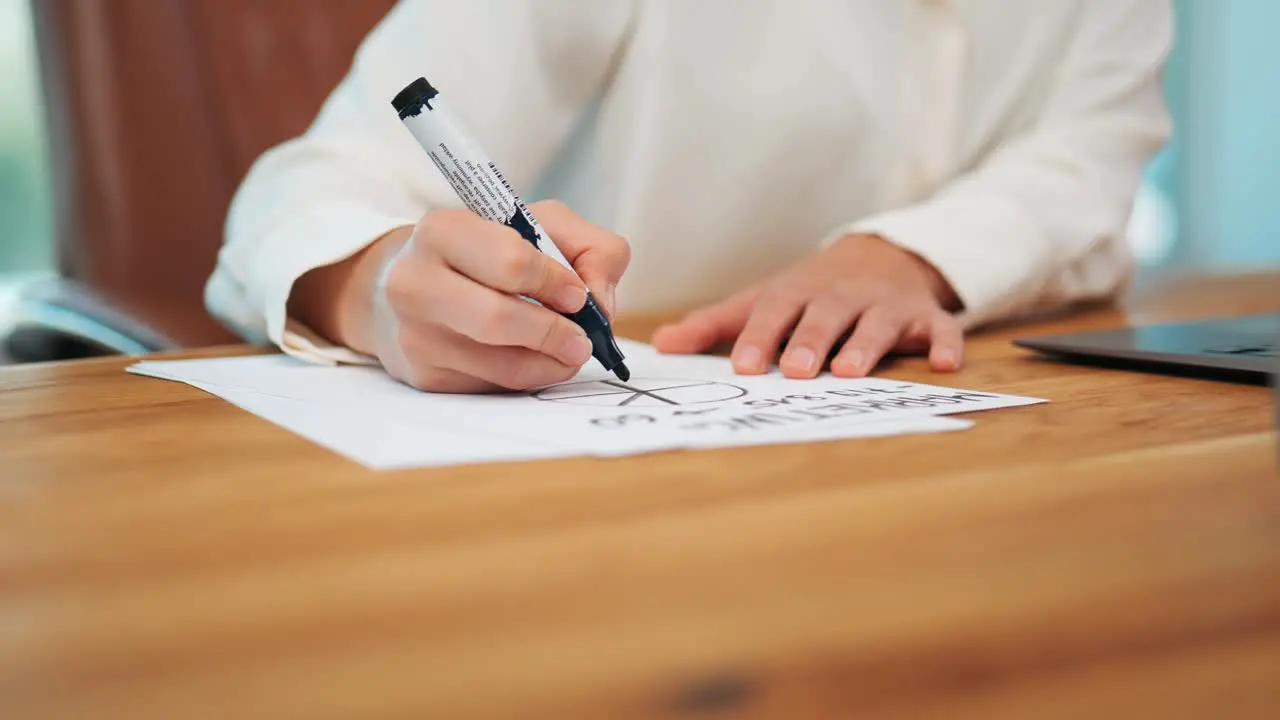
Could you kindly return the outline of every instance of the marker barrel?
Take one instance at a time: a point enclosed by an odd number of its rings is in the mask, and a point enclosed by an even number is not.
[[[392,104],[404,125],[450,184],[463,203],[472,211],[484,218],[512,228],[526,240],[576,274],[575,270],[517,195],[496,166],[467,133],[449,110],[447,102],[425,78],[419,78],[408,85],[392,99]],[[586,303],[580,311],[563,315],[583,328],[592,344],[594,356],[607,371],[614,372],[625,380],[628,373],[621,350],[617,346],[609,320],[588,290]]]

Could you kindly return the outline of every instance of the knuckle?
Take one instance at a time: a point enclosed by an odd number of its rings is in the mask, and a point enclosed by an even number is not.
[[[875,328],[872,332],[866,333],[863,338],[863,346],[871,348],[881,348],[892,343],[900,334],[897,330],[888,326],[880,326]]]
[[[864,320],[868,323],[880,328],[886,328],[904,325],[907,314],[901,309],[887,303],[881,302],[871,305],[864,314]]]
[[[793,333],[793,338],[805,343],[812,343],[825,341],[830,342],[841,330],[845,329],[837,319],[830,317],[815,318],[813,322],[806,323]]]
[[[805,298],[799,288],[789,283],[779,283],[768,286],[762,293],[757,306],[764,307],[793,307],[803,304]]]
[[[509,302],[494,302],[489,304],[479,312],[472,334],[473,339],[486,344],[501,344],[511,332],[516,320],[515,310]]]
[[[464,220],[461,216],[463,211],[455,208],[449,208],[429,212],[421,218],[415,230],[415,234],[419,236],[427,247],[438,248],[453,234],[458,231]]]
[[[850,304],[865,293],[864,287],[865,283],[857,280],[844,278],[837,280],[830,286],[826,294],[831,297],[832,301],[844,305]]]
[[[628,239],[623,236],[608,234],[604,249],[615,265],[624,269],[630,264],[632,257],[632,250],[631,245]]]
[[[560,334],[558,331],[559,323],[555,321],[558,318],[549,317],[543,320],[543,327],[536,332],[539,338],[536,342],[535,349],[545,354],[550,354],[557,347]],[[549,313],[539,313],[544,316]]]
[[[866,297],[873,298],[880,301],[893,297],[898,294],[898,287],[892,282],[876,275],[864,275],[855,280],[848,280],[844,281],[856,286],[859,293]]]
[[[423,215],[416,224],[413,233],[414,242],[419,245],[425,247],[433,245],[437,242],[440,231],[441,220],[440,215],[442,211],[435,211]]]
[[[854,300],[850,295],[834,285],[816,296],[810,304],[808,314],[818,319],[832,319],[846,316],[850,307],[856,304]]]
[[[853,336],[855,342],[862,348],[871,348],[881,346],[890,342],[901,334],[902,325],[868,313],[859,321]]]
[[[536,254],[527,271],[531,288],[538,291],[549,292],[554,289],[565,280],[554,260],[544,255]]]
[[[862,335],[863,339],[867,345],[876,346],[881,346],[890,342],[900,335],[901,328],[897,326],[886,324],[879,324],[868,327]]]
[[[499,252],[495,261],[499,276],[503,282],[515,286],[519,286],[529,274],[535,259],[532,247],[522,242],[514,243]]]
[[[514,363],[502,383],[504,387],[513,390],[527,390],[556,381],[550,378],[545,364],[533,357],[528,357]]]
[[[824,308],[814,303],[806,312],[803,319],[796,328],[792,337],[804,341],[814,341],[828,337],[843,329],[841,325],[845,324],[846,315],[835,308]]]

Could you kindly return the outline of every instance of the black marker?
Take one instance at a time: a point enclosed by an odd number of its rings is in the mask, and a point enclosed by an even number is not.
[[[391,102],[401,120],[449,182],[465,205],[480,216],[503,224],[513,229],[537,248],[577,274],[496,167],[465,132],[440,98],[437,90],[424,78],[420,78],[407,85]],[[607,371],[613,372],[624,382],[631,374],[623,362],[624,358],[615,341],[609,321],[588,290],[585,306],[577,312],[563,314],[584,330],[593,347],[593,355]]]

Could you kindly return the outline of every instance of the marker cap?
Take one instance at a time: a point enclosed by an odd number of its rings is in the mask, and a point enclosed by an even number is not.
[[[401,119],[418,114],[420,108],[425,105],[430,109],[430,101],[440,93],[425,78],[419,77],[403,88],[392,100],[392,105]]]

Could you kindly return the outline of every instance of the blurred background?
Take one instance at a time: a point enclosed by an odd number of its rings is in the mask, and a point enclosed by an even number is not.
[[[0,273],[40,272],[51,270],[52,264],[50,192],[42,108],[39,93],[34,43],[29,12],[29,0],[0,0],[0,93],[4,100],[0,104]]]
[[[1280,26],[1280,0],[1177,0],[1179,36],[1165,81],[1176,124],[1175,139],[1150,167],[1130,224],[1130,239],[1142,264],[1149,268],[1238,268],[1280,263],[1280,205],[1274,191],[1280,184],[1280,43],[1275,42],[1274,29]],[[30,0],[0,0],[0,170],[0,327],[19,283],[32,277],[54,274],[55,262],[48,147]]]

